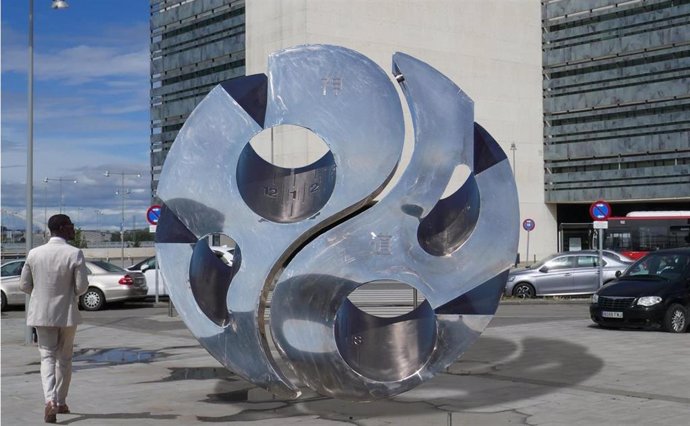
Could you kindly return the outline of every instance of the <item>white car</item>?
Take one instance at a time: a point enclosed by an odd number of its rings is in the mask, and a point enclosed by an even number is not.
[[[0,268],[1,274],[0,282],[1,310],[4,311],[8,305],[24,305],[26,295],[20,290],[19,285],[20,277],[23,266],[25,262],[24,259],[5,262]]]
[[[210,246],[211,249],[216,255],[219,258],[226,264],[229,266],[233,266],[234,256],[235,249],[225,245],[221,246]]]
[[[127,268],[128,271],[137,271],[141,272],[145,275],[148,289],[147,296],[155,296],[156,292],[156,273],[158,272],[158,296],[167,295],[167,289],[162,275],[157,270],[156,257],[150,257]]]
[[[127,268],[128,271],[139,271],[145,274],[148,289],[148,296],[155,296],[156,279],[157,265],[155,256],[143,260]],[[225,246],[210,246],[211,250],[225,263],[231,266],[233,265],[234,255],[234,248],[229,247],[224,245]],[[167,287],[162,274],[158,271],[158,296],[168,296]]]

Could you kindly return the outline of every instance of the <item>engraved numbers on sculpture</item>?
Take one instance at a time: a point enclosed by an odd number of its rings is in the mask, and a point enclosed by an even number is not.
[[[278,194],[278,188],[276,187],[271,187],[265,186],[264,189],[264,195],[267,197],[272,198],[276,198]]]
[[[256,213],[265,219],[280,223],[293,223],[314,215],[328,202],[335,184],[335,164],[333,155],[324,141],[319,138],[314,138],[309,130],[295,126],[278,126],[275,133],[280,136],[284,133],[299,133],[303,149],[315,155],[323,155],[314,162],[295,161],[296,153],[288,148],[281,138],[275,141],[273,129],[262,131],[256,138],[258,142],[253,141],[245,146],[238,163],[236,180],[239,191],[246,204]],[[265,138],[270,134],[270,140]]]
[[[338,97],[343,87],[343,82],[342,78],[338,77],[325,77],[321,79],[322,86],[322,92],[323,96],[327,96],[328,94],[332,94]]]
[[[372,234],[374,235],[372,243],[372,253],[376,255],[392,255],[391,241],[393,237],[390,235],[382,235]]]

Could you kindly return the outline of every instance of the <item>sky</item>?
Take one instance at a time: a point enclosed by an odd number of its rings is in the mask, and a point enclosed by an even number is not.
[[[68,0],[69,9],[51,10],[51,0],[34,0],[34,153],[33,182],[34,228],[43,229],[46,217],[61,212],[68,214],[79,228],[119,231],[122,220],[122,194],[125,193],[125,229],[148,227],[146,211],[150,204],[149,125],[149,0]],[[29,0],[0,0],[1,31],[0,132],[2,175],[0,198],[3,225],[11,229],[24,229],[26,213],[26,187],[28,132]],[[106,170],[111,172],[110,177],[103,176]],[[123,187],[121,173],[126,173]],[[60,193],[62,183],[62,204]]]

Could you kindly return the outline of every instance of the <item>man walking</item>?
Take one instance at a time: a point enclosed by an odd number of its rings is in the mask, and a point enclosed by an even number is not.
[[[41,376],[45,399],[44,422],[56,423],[56,413],[70,413],[66,400],[71,379],[73,346],[77,325],[82,322],[78,307],[78,297],[88,289],[87,271],[82,251],[66,243],[75,237],[74,226],[69,217],[63,213],[51,217],[47,223],[52,236],[47,243],[29,251],[21,274],[20,285],[22,291],[31,295],[27,313],[27,325],[35,327],[38,335],[38,345],[41,358]]]

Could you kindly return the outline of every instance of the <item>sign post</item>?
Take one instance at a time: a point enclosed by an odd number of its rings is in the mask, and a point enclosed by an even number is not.
[[[155,231],[161,212],[161,205],[151,205],[148,209],[146,213],[146,218],[150,226],[150,230]],[[155,271],[155,303],[159,303],[159,273],[157,253],[156,251],[155,258],[155,262],[156,266]]]
[[[602,256],[603,249],[604,229],[608,229],[608,223],[607,219],[611,216],[611,206],[605,201],[599,200],[591,204],[589,211],[591,217],[594,221],[593,224],[593,228],[598,230],[598,268],[599,288],[603,287],[603,254]]]
[[[535,227],[535,221],[532,219],[528,218],[523,221],[522,226],[525,231],[527,231],[526,252],[526,261],[529,262],[529,249],[530,233]]]
[[[159,205],[151,205],[147,210],[146,215],[146,219],[149,224],[153,226],[156,226],[160,217],[161,211],[161,206]]]

